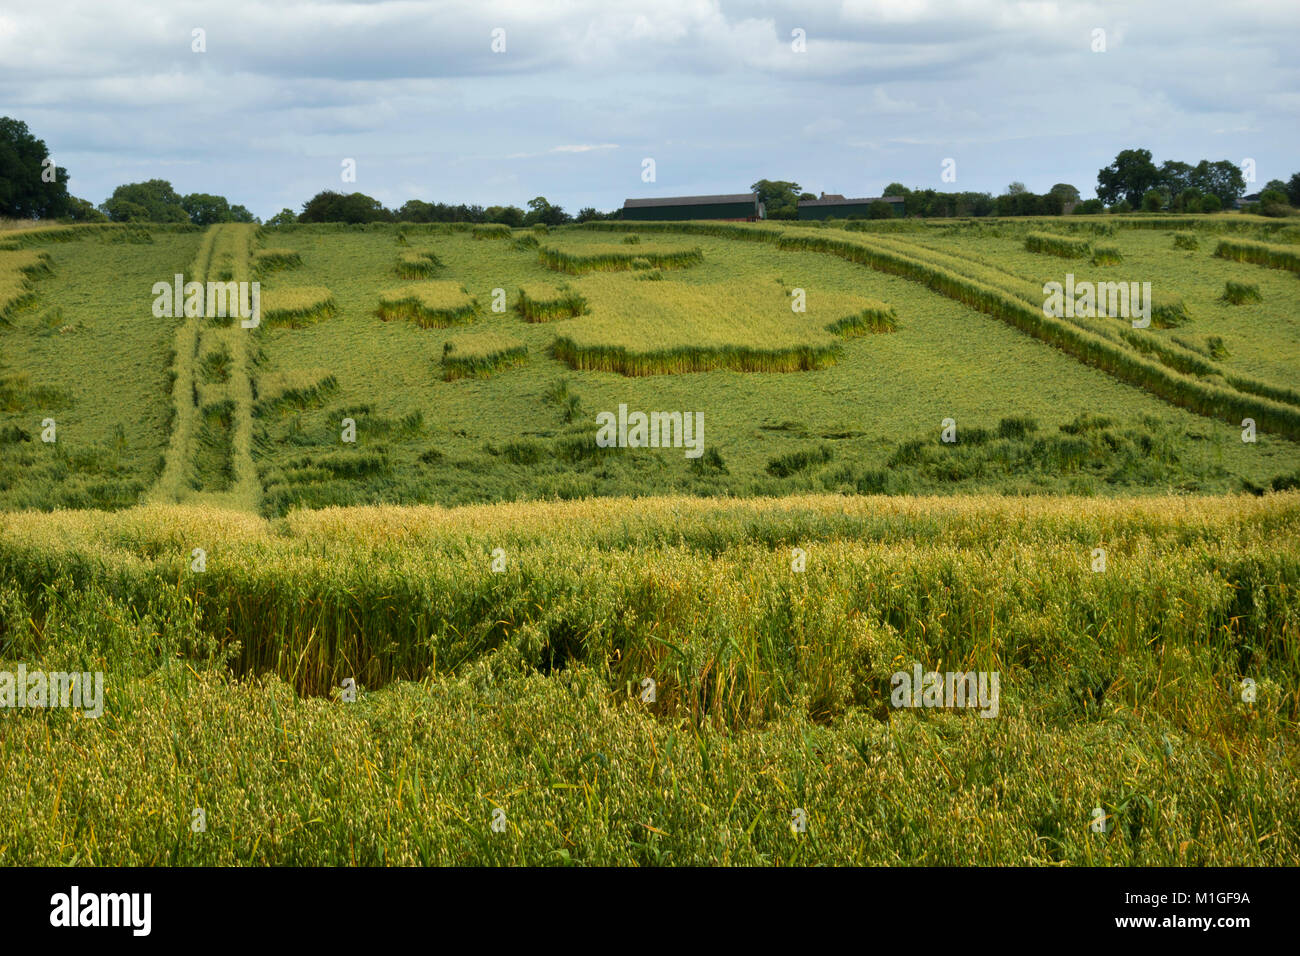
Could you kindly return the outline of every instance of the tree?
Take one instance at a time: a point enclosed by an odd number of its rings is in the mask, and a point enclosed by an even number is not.
[[[111,199],[100,206],[111,222],[148,222],[152,221],[149,210],[145,206],[129,200]]]
[[[1073,210],[1073,214],[1078,215],[1091,215],[1100,214],[1105,212],[1105,207],[1101,200],[1096,198],[1082,201],[1075,206]]]
[[[200,226],[204,226],[231,221],[231,208],[229,202],[223,197],[209,194],[193,193],[181,198],[181,204],[189,216],[191,222]]]
[[[1188,187],[1174,198],[1172,205],[1174,211],[1190,213],[1200,212],[1202,207],[1202,192],[1194,187]]]
[[[581,223],[604,220],[610,217],[603,214],[593,207],[583,207],[577,215],[575,221]]]
[[[1222,202],[1216,194],[1211,193],[1202,196],[1199,202],[1200,211],[1204,213],[1215,213],[1220,211],[1223,207]]]
[[[237,204],[230,207],[230,219],[227,221],[242,223],[261,223],[253,213],[241,204]]]
[[[879,199],[871,203],[868,210],[869,218],[873,220],[886,219],[894,218],[894,213],[891,204]]]
[[[340,222],[352,224],[380,221],[392,221],[394,215],[376,199],[357,192],[345,194],[327,190],[319,193],[305,204],[302,212],[298,217],[298,222]]]
[[[1123,214],[1132,212],[1132,207],[1126,199],[1122,199],[1109,207],[1108,211],[1113,214]]]
[[[526,219],[524,211],[518,207],[512,206],[489,206],[484,211],[484,218],[487,222],[504,224],[516,228],[521,227]]]
[[[1223,160],[1213,163],[1202,159],[1193,170],[1191,185],[1205,193],[1214,193],[1224,207],[1230,207],[1245,192],[1246,184],[1240,168],[1229,160]]]
[[[1290,205],[1300,208],[1300,172],[1296,172],[1289,180],[1286,189]]]
[[[1140,208],[1145,212],[1158,212],[1162,210],[1166,203],[1166,196],[1160,189],[1150,189],[1143,194]]]
[[[280,212],[269,218],[266,223],[267,226],[276,226],[297,223],[297,217],[290,208],[283,208]]]
[[[0,216],[19,218],[54,218],[64,215],[69,205],[67,186],[69,177],[66,169],[52,165],[45,143],[32,135],[24,122],[7,117],[0,117]]]
[[[1266,183],[1263,191],[1273,191],[1280,192],[1285,194],[1287,191],[1287,184],[1281,180],[1277,179],[1273,179]]]
[[[1160,181],[1160,173],[1152,161],[1150,150],[1142,149],[1127,149],[1120,152],[1111,165],[1100,170],[1098,174],[1097,196],[1108,205],[1117,204],[1121,199],[1127,202],[1130,208],[1139,203],[1143,195]]]
[[[757,193],[760,201],[764,206],[766,218],[792,220],[798,217],[798,203],[802,188],[798,183],[787,181],[774,181],[762,179],[750,186],[751,191]]]
[[[74,222],[107,222],[107,217],[87,200],[69,195],[68,205],[64,216]]]
[[[997,216],[1021,216],[1051,214],[1051,199],[1046,196],[1040,196],[1028,191],[1022,183],[1012,183],[1006,192],[995,200],[994,206]]]
[[[167,180],[154,179],[145,182],[119,185],[100,208],[114,222],[143,221],[159,223],[174,222],[190,222],[190,215],[183,205],[182,200]]]
[[[1071,184],[1058,183],[1053,186],[1046,195],[1046,203],[1052,215],[1062,215],[1067,205],[1077,204],[1080,200],[1079,190]]]
[[[544,196],[539,196],[529,200],[527,204],[529,211],[525,216],[523,225],[528,226],[545,222],[545,217],[548,216],[551,208],[549,201]]]
[[[1261,194],[1257,205],[1259,213],[1266,216],[1279,217],[1288,215],[1290,211],[1287,201],[1287,195],[1284,191],[1273,188],[1266,188]]]
[[[882,197],[889,197],[887,198],[900,197],[905,198],[910,191],[900,183],[894,182],[886,186],[882,193]]]
[[[1183,162],[1168,160],[1161,164],[1157,185],[1162,188],[1171,196],[1178,196],[1187,191],[1194,188],[1194,168]]]
[[[571,217],[559,206],[554,206],[542,196],[538,196],[528,202],[529,212],[524,216],[523,225],[530,226],[540,223],[550,226],[561,225],[571,221]]]

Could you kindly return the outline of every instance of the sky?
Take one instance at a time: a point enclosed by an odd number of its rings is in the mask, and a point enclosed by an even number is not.
[[[22,119],[71,175],[70,192],[98,204],[119,184],[163,177],[181,193],[216,192],[266,218],[323,190],[361,191],[394,208],[408,199],[523,206],[539,194],[569,211],[618,208],[625,198],[744,192],[759,178],[794,180],[806,191],[875,197],[894,180],[913,188],[1000,193],[1014,180],[1039,193],[1062,181],[1094,195],[1097,172],[1125,148],[1149,148],[1157,161],[1253,160],[1257,185],[1300,170],[1300,1],[1281,0],[1102,3],[995,0],[860,0],[783,2],[715,0],[599,0],[392,2],[119,0],[0,2],[0,115]],[[355,164],[355,182],[344,181],[348,159]]]

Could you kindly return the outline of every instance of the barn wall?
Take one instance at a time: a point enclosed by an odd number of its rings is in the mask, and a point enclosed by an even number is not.
[[[757,209],[753,203],[728,203],[726,204],[715,204],[624,208],[622,212],[624,220],[654,221],[716,219],[744,219],[757,215]]]

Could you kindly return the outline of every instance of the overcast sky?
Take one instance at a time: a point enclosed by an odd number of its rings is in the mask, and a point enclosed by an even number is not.
[[[1038,193],[1064,181],[1093,196],[1097,171],[1125,147],[1149,147],[1157,160],[1255,159],[1259,184],[1300,170],[1300,1],[1099,3],[992,0],[852,0],[798,3],[719,0],[535,0],[531,2],[337,2],[92,0],[88,2],[0,2],[0,114],[23,119],[71,175],[71,192],[99,204],[121,183],[165,177],[180,191],[221,193],[264,219],[287,205],[295,210],[320,189],[360,190],[394,207],[408,199],[522,206],[539,193],[573,213],[586,205],[609,211],[631,196],[742,192],[758,178],[793,179],[809,191],[874,197],[892,180],[914,187],[999,192],[1016,179]],[[343,159],[356,160],[356,184],[341,181]],[[641,181],[645,158],[654,158],[656,182]],[[944,159],[955,161],[956,182],[941,181]],[[193,52],[193,30],[205,30],[206,52]],[[505,52],[491,49],[497,29],[504,31]]]

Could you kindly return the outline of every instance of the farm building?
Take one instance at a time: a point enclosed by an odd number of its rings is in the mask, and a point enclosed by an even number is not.
[[[891,206],[896,217],[901,217],[904,212],[904,199],[899,197],[846,198],[840,195],[822,193],[821,198],[813,200],[801,200],[798,205],[798,218],[802,220],[837,218],[843,219],[851,217],[869,218],[871,203],[884,202]]]
[[[764,208],[756,193],[743,194],[639,199],[626,199],[622,211],[622,219],[627,220],[755,220],[764,218]]]

